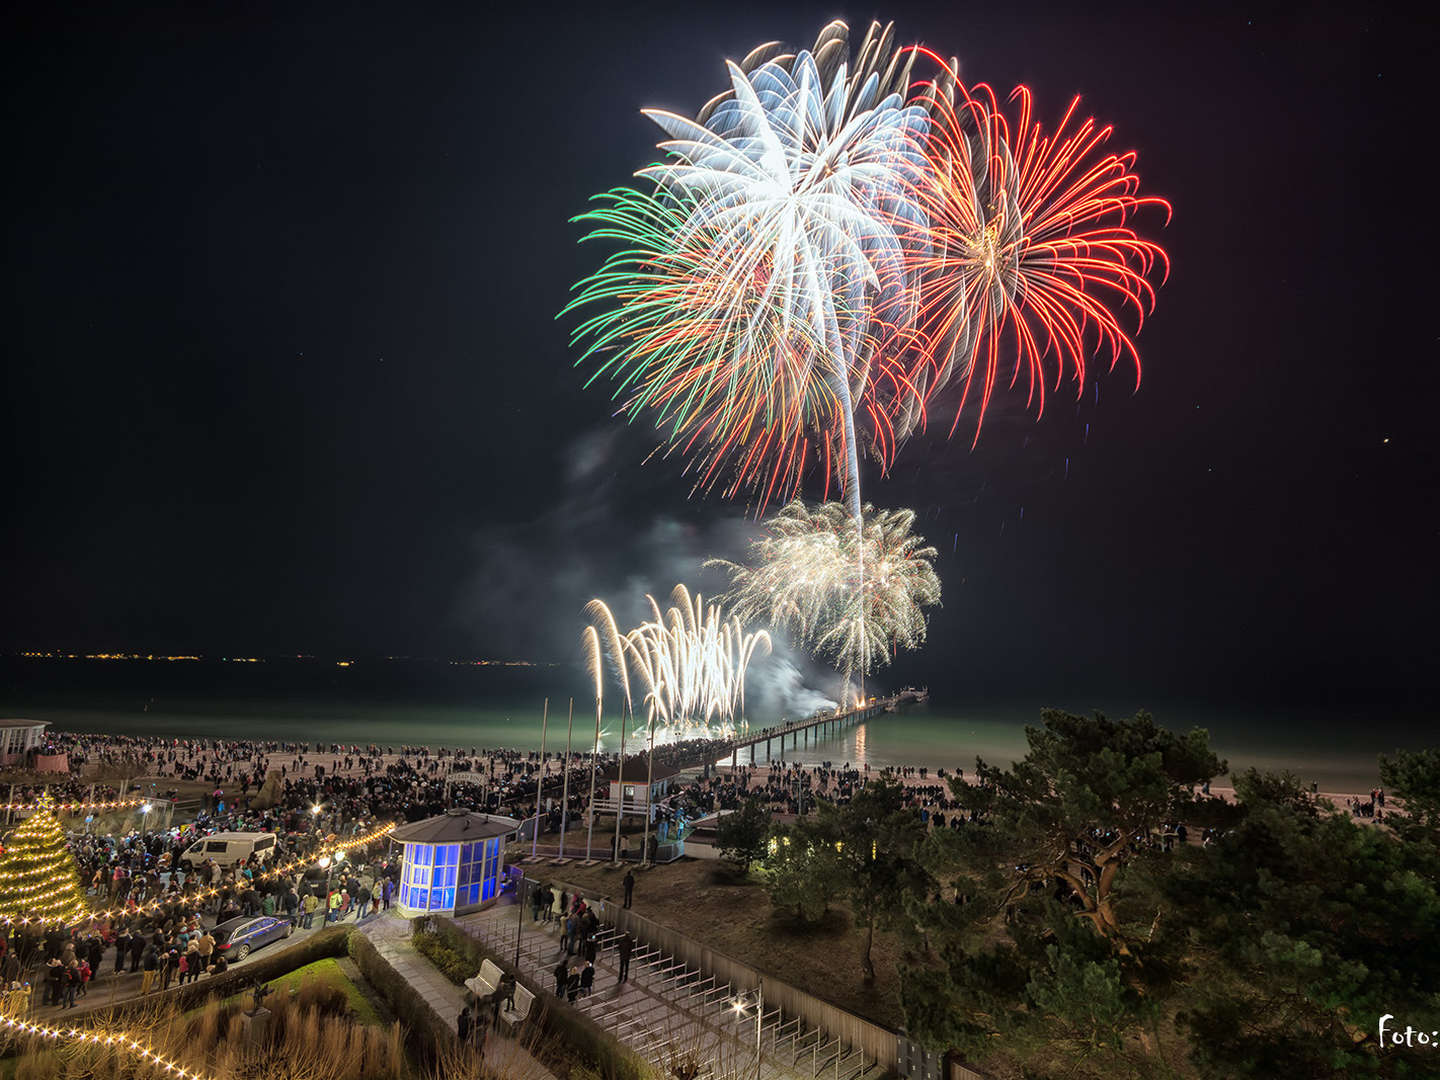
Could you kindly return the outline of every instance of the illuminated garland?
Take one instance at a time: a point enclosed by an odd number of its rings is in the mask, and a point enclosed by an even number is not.
[[[141,807],[155,800],[142,797],[100,802],[52,803],[50,809],[57,813],[65,813],[96,810],[103,811]],[[27,813],[37,811],[42,804],[38,803],[20,803],[0,804],[0,811]]]
[[[135,1055],[143,1061],[166,1070],[182,1080],[208,1080],[205,1074],[182,1067],[162,1057],[147,1045],[124,1034],[101,1034],[76,1028],[61,1029],[0,1014],[0,1026],[11,1034],[19,1036],[26,1035],[56,1041],[75,1041],[114,1048]]]
[[[129,915],[160,911],[170,902],[156,899],[133,907],[76,913],[73,918],[63,919],[52,916],[19,916],[0,914],[0,925],[71,925],[86,921],[97,922]],[[368,846],[383,838],[399,826],[392,821],[349,840],[326,846],[307,856],[299,857],[256,874],[256,880],[269,879],[313,863],[321,858]],[[13,890],[24,902],[6,906],[28,911],[42,910],[59,898],[56,893],[43,891],[39,885],[26,889],[22,888]],[[199,902],[213,898],[221,892],[223,886],[213,886],[181,897],[184,902]]]

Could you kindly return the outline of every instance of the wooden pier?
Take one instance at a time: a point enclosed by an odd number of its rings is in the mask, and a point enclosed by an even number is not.
[[[866,703],[846,711],[818,715],[759,732],[738,737],[731,742],[731,769],[737,768],[739,750],[746,747],[750,749],[750,764],[756,764],[756,746],[762,742],[766,745],[766,761],[773,759],[774,743],[779,742],[779,752],[783,756],[788,738],[792,749],[799,749],[802,739],[807,747],[814,731],[814,741],[818,743],[832,738],[846,727],[857,725],[884,712],[895,712],[902,705],[927,700],[929,695],[922,691],[906,690],[890,697],[871,699]]]

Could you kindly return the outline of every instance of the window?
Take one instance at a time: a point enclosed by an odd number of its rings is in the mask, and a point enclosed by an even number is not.
[[[211,841],[206,843],[205,851],[214,853],[216,852],[221,853],[225,852],[227,845],[227,841]]]

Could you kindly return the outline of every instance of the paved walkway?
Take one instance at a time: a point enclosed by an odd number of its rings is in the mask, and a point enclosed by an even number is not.
[[[393,913],[369,920],[360,928],[385,961],[413,987],[453,1030],[468,992],[451,982],[411,944],[411,926],[409,920]],[[485,1042],[484,1059],[497,1075],[508,1080],[558,1080],[555,1076],[515,1039],[498,1030],[492,1030]]]

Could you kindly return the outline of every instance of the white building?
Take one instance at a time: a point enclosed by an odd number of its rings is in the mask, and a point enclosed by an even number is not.
[[[0,719],[0,765],[10,765],[22,761],[27,753],[40,745],[45,729],[48,725],[48,721],[35,721],[24,719]]]

